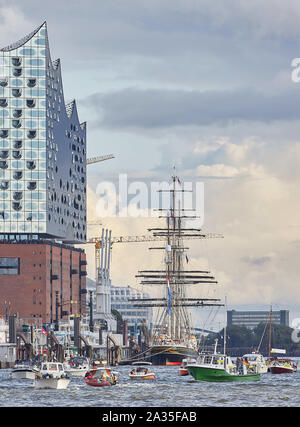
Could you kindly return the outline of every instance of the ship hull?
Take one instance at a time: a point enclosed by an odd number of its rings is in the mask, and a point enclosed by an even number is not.
[[[292,373],[296,371],[292,368],[288,368],[281,366],[272,366],[274,367],[270,367],[270,372],[273,374],[279,374]]]
[[[194,366],[189,365],[188,370],[190,374],[196,381],[217,382],[223,382],[246,381],[256,381],[260,379],[260,374],[247,374],[243,375],[235,374],[230,374],[224,369],[219,369],[207,367],[199,366],[196,365]]]
[[[198,354],[196,350],[187,347],[181,346],[183,347],[175,346],[155,346],[150,349],[150,360],[152,365],[161,366],[180,366],[183,360],[189,357],[193,358],[197,357]]]

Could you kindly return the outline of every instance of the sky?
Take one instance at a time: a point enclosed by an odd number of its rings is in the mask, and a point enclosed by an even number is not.
[[[88,157],[113,153],[114,159],[88,167],[88,220],[100,220],[103,226],[111,228],[114,236],[144,234],[158,219],[125,217],[103,218],[96,208],[99,197],[96,190],[103,181],[118,183],[120,174],[127,174],[129,183],[143,182],[149,187],[153,181],[169,181],[175,165],[177,174],[184,182],[204,182],[204,232],[221,233],[225,238],[188,242],[190,263],[194,269],[208,265],[218,281],[217,289],[199,290],[206,295],[226,296],[229,309],[257,308],[268,310],[271,303],[274,309],[290,309],[290,321],[300,316],[299,275],[300,223],[299,215],[300,153],[299,119],[300,83],[292,79],[292,59],[300,57],[300,3],[296,0],[229,0],[225,1],[195,0],[116,0],[112,2],[101,0],[65,1],[42,2],[34,0],[0,0],[0,45],[5,46],[23,37],[46,20],[52,59],[61,58],[65,101],[76,99],[80,120],[88,122]],[[114,244],[111,271],[113,284],[140,287],[135,277],[137,270],[155,266],[161,261],[157,254],[150,254],[146,244]],[[89,277],[94,277],[94,245],[87,245]],[[90,236],[100,235],[101,225],[88,228]],[[199,316],[205,323],[207,309]]]

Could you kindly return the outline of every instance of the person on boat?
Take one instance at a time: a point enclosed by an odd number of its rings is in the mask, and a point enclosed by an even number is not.
[[[133,368],[130,373],[132,375],[136,374],[135,373],[135,370]]]
[[[144,372],[146,373],[144,374],[148,374],[149,372],[147,368],[146,368]]]
[[[107,377],[105,373],[104,372],[101,376],[101,382],[106,382],[107,381]]]
[[[90,379],[92,376],[92,374],[90,371],[86,372],[85,377],[85,378]]]
[[[243,360],[238,357],[237,358],[236,362],[237,372],[240,374],[244,373],[243,372]]]

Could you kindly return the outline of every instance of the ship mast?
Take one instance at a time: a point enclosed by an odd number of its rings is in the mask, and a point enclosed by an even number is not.
[[[169,336],[172,340],[183,341],[192,334],[188,310],[187,307],[222,306],[224,304],[218,304],[219,299],[205,298],[188,298],[186,295],[186,289],[187,285],[201,284],[216,284],[217,282],[209,271],[197,270],[184,270],[184,255],[187,248],[184,247],[184,238],[205,238],[205,236],[199,228],[185,228],[183,222],[185,218],[192,219],[198,217],[188,214],[195,209],[186,209],[180,205],[180,200],[176,201],[176,195],[191,190],[184,190],[179,179],[175,174],[172,177],[172,188],[168,190],[158,190],[161,192],[166,192],[170,193],[170,207],[166,209],[161,208],[160,211],[166,211],[166,213],[159,218],[166,218],[166,227],[149,229],[155,237],[165,238],[166,247],[154,247],[149,249],[165,250],[165,270],[145,270],[139,271],[136,277],[140,278],[141,285],[159,285],[165,287],[165,298],[150,298],[141,300],[134,306],[143,307],[163,307],[163,312],[161,316],[161,321],[153,335],[159,335],[163,334]]]

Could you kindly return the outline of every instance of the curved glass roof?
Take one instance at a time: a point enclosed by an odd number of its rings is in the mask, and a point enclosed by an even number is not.
[[[29,34],[18,41],[5,47],[1,49],[0,50],[1,51],[5,52],[6,51],[10,51],[18,48],[22,46],[28,41],[45,25],[46,25],[46,21],[44,21],[39,27]]]

